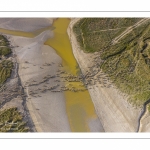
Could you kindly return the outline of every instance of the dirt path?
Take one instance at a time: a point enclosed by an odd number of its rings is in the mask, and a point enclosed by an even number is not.
[[[112,40],[112,45],[117,44],[119,40],[123,38],[123,37],[131,32],[131,31],[144,23],[149,20],[149,18],[146,18],[142,19],[138,22],[132,26],[129,27],[122,33],[117,37]]]

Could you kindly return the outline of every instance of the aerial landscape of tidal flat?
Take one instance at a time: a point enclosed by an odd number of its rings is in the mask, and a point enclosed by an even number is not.
[[[150,132],[150,38],[150,18],[0,18],[0,132],[93,132]]]

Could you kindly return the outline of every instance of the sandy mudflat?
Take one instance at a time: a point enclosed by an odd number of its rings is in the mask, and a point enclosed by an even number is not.
[[[105,132],[136,132],[138,125],[138,120],[141,110],[142,109],[137,109],[132,107],[127,101],[125,97],[121,94],[119,92],[116,88],[112,86],[109,88],[101,87],[101,85],[97,83],[93,86],[92,85],[90,90],[89,88],[89,92],[91,96],[93,102],[98,116],[99,117]],[[83,73],[85,73],[86,72],[88,67],[92,65],[94,54],[88,54],[83,52],[80,48],[77,42],[74,34],[72,28],[75,23],[79,20],[77,17],[76,19],[72,19],[72,20],[68,28],[68,33],[71,43],[74,55]]]
[[[53,19],[39,18],[33,18],[35,19],[31,18],[0,18],[0,28],[2,28],[12,30],[22,31],[29,32],[37,30],[43,28],[47,27],[52,25]]]
[[[11,40],[13,44],[11,45],[15,45],[20,46],[15,48],[15,52],[17,56],[17,60],[19,64],[19,74],[21,81],[27,95],[27,105],[37,131],[42,132],[61,132],[61,131],[65,132],[70,131],[70,128],[66,112],[64,93],[56,93],[48,91],[41,92],[43,91],[41,90],[46,88],[44,87],[51,85],[55,85],[54,79],[55,80],[57,79],[55,78],[50,80],[46,82],[41,83],[45,76],[50,75],[55,75],[57,70],[58,70],[58,66],[61,62],[62,61],[60,57],[56,54],[54,50],[48,46],[43,45],[47,38],[49,38],[53,34],[49,31],[45,31],[38,36],[32,39],[33,38],[28,38],[16,36],[11,36],[10,40]],[[53,65],[49,66],[45,66],[45,63],[53,63],[51,62],[55,63]],[[31,93],[32,92],[37,93],[34,95]]]

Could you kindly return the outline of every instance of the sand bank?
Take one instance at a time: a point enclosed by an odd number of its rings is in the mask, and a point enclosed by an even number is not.
[[[0,28],[11,30],[15,30],[19,31],[30,32],[43,28],[47,27],[52,25],[53,21],[53,19],[49,18],[50,19],[44,18],[33,18],[35,19],[31,18],[0,18]]]
[[[138,125],[138,120],[141,110],[142,109],[137,109],[130,105],[127,101],[126,97],[122,97],[124,96],[113,86],[109,88],[101,87],[101,85],[97,83],[96,84],[92,86],[88,89],[95,107],[96,111],[97,114],[101,121],[103,127],[106,132],[136,132]],[[92,65],[93,60],[95,53],[91,54],[85,53],[81,50],[79,45],[78,44],[74,33],[73,32],[72,28],[75,23],[80,19],[78,18],[74,19],[73,18],[68,28],[68,33],[71,43],[74,55],[83,73],[84,74],[87,70],[88,67]]]
[[[62,93],[56,93],[48,91],[38,91],[39,89],[44,90],[46,86],[53,85],[56,83],[53,81],[57,79],[50,79],[50,80],[46,82],[42,82],[45,76],[50,75],[54,75],[58,69],[58,64],[60,64],[62,60],[61,59],[55,52],[53,49],[48,46],[43,45],[43,43],[53,34],[49,31],[46,31],[34,38],[28,38],[16,36],[11,36],[10,40],[11,40],[13,44],[11,44],[19,47],[15,47],[15,52],[17,56],[17,60],[19,65],[19,74],[22,84],[27,95],[27,105],[37,131],[40,132],[61,132],[61,131],[65,132],[70,131],[70,129],[68,119],[66,114],[65,101],[64,94]],[[53,61],[53,65],[49,66],[45,66],[44,64],[47,63],[51,63],[51,65]],[[37,93],[35,94],[32,93]]]

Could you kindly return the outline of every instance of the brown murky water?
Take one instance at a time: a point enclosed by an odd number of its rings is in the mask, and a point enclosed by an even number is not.
[[[90,131],[88,124],[89,119],[96,118],[97,118],[97,116],[95,112],[94,106],[91,99],[89,94],[88,91],[81,92],[77,92],[67,91],[65,93],[66,98],[66,102],[67,112],[71,128],[72,131],[77,132],[86,132]],[[54,48],[61,58],[62,58],[63,62],[63,66],[66,68],[67,72],[69,72],[74,75],[77,75],[78,71],[77,67],[78,65],[75,58],[74,57],[69,39],[67,32],[67,28],[70,22],[70,19],[64,18],[60,18],[56,20],[55,20],[53,24],[53,25],[55,28],[54,33],[54,37],[48,40],[45,44],[46,44]],[[79,84],[78,84],[74,82],[70,83],[75,87],[78,88]]]
[[[70,125],[72,131],[75,132],[89,132],[90,130],[88,124],[89,120],[95,118],[96,120],[97,116],[95,112],[94,106],[87,90],[83,92],[75,92],[67,91],[65,92],[66,102],[66,107]],[[66,71],[70,73],[70,74],[77,75],[79,70],[77,69],[78,65],[75,58],[74,57],[68,35],[67,34],[67,28],[70,22],[70,19],[64,18],[59,18],[54,21],[53,26],[55,27],[54,32],[54,37],[49,39],[45,42],[45,44],[50,46],[55,49],[55,50],[60,57],[61,57],[63,61],[63,65]],[[17,36],[31,37],[31,38],[36,36],[42,32],[46,30],[49,30],[54,28],[52,27],[47,27],[33,32],[29,32],[15,31],[3,29],[0,28],[0,32],[5,34],[9,34]],[[78,88],[80,86],[77,82],[72,82],[73,86]],[[66,85],[68,84],[67,82]]]
[[[28,37],[32,38],[38,35],[44,31],[49,30],[55,29],[51,26],[49,27],[43,28],[35,31],[33,32],[27,32],[12,30],[4,29],[0,28],[0,33],[13,35],[18,36]]]

